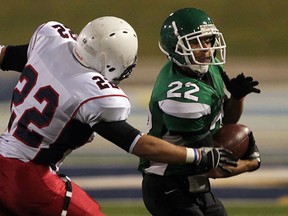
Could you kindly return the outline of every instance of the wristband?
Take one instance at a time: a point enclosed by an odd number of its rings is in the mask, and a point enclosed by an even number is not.
[[[196,163],[198,162],[200,158],[199,159],[199,154],[197,150],[198,149],[192,148],[186,148],[186,163],[193,163],[197,162]]]

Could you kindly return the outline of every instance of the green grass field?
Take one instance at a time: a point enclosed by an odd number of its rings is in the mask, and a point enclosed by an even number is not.
[[[224,203],[229,216],[288,216],[288,205],[275,202],[267,202],[269,201],[261,202],[250,202],[226,202]],[[122,201],[118,202],[114,201],[105,201],[101,203],[103,212],[108,216],[147,216],[151,215],[147,212],[141,201],[132,201],[126,202]]]

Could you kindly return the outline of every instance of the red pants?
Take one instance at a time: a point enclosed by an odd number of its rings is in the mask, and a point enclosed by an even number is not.
[[[3,158],[0,154],[0,215],[30,216],[34,215],[49,216],[54,216],[61,215],[65,193],[66,193],[65,182],[57,175],[51,172],[48,166],[39,165],[31,162],[25,163],[16,159]],[[104,216],[100,209],[100,205],[77,185],[72,182],[72,197],[69,206],[67,216]]]

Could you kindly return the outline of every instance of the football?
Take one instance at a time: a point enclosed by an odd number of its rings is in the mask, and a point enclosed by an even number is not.
[[[250,129],[247,127],[243,125],[239,124],[230,124],[222,126],[213,136],[215,147],[223,147],[229,150],[233,153],[233,155],[240,159],[244,156],[247,151],[249,144],[249,135]]]

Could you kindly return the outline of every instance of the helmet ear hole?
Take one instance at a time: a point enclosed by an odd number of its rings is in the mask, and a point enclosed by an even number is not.
[[[108,65],[106,66],[109,72],[112,72],[116,70],[115,67],[110,67],[112,66]]]

